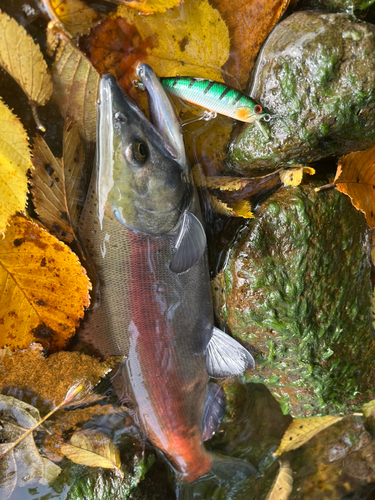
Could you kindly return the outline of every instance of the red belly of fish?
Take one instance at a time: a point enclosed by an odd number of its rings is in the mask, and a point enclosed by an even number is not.
[[[151,244],[149,239],[131,234],[132,261],[130,296],[132,322],[130,326],[131,338],[131,345],[127,364],[133,391],[136,400],[139,423],[150,441],[164,453],[171,463],[186,480],[190,483],[211,470],[211,459],[202,444],[201,418],[203,409],[198,402],[196,416],[191,406],[195,399],[199,402],[206,391],[208,378],[200,358],[192,356],[191,364],[198,363],[196,373],[188,380],[181,366],[181,352],[173,326],[173,307],[168,304],[163,269],[158,269],[157,256],[165,242],[154,240]]]

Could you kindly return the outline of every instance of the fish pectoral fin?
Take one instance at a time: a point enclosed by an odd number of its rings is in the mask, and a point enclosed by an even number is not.
[[[218,428],[224,414],[225,408],[225,398],[224,393],[222,389],[218,384],[212,382],[208,384],[207,396],[203,413],[202,424],[202,436],[203,442],[211,438]]]
[[[206,349],[206,366],[208,375],[214,378],[221,378],[232,377],[240,374],[247,370],[252,369],[256,366],[252,356],[244,347],[231,337],[215,327],[214,326],[211,338]]]
[[[178,236],[175,244],[173,257],[170,263],[170,270],[178,274],[185,272],[188,270],[200,259],[204,252],[206,247],[206,237],[205,232],[201,223],[195,215],[187,211],[184,216]]]

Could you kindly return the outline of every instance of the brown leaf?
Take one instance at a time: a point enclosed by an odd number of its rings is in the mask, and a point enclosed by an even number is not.
[[[318,433],[336,422],[340,421],[343,417],[332,416],[328,415],[323,417],[314,417],[294,419],[286,431],[278,448],[274,453],[275,457],[285,452],[296,449],[303,445]]]
[[[213,300],[214,311],[216,316],[221,323],[225,324],[225,319],[222,314],[226,306],[225,281],[225,277],[222,269],[211,281],[211,288]]]
[[[55,60],[52,69],[52,74],[54,85],[54,97],[60,108],[62,114],[65,118],[69,117],[76,123],[81,137],[88,142],[95,142],[96,134],[96,104],[99,81],[99,75],[87,58],[68,40],[52,29],[47,32],[49,33],[47,37],[49,46],[51,50],[55,51]],[[55,48],[56,38],[58,42]]]
[[[334,182],[339,191],[349,196],[353,205],[365,214],[366,220],[368,224],[371,228],[375,228],[375,146],[366,150],[349,154],[339,159],[338,166]]]
[[[234,7],[233,1],[229,0],[211,0],[211,4],[219,11],[228,27],[231,41],[230,54],[228,61],[223,67],[231,77],[225,77],[226,82],[240,89],[244,88],[254,64],[256,57],[261,46],[273,27],[283,14],[289,4],[289,0],[240,0],[236,2]]]
[[[74,433],[70,439],[71,444],[64,443],[60,447],[60,451],[69,459],[76,463],[92,467],[99,467],[112,469],[121,475],[123,475],[119,468],[121,467],[120,454],[118,449],[110,438],[105,434],[97,430],[91,430],[85,429]]]
[[[69,389],[79,381],[84,381],[86,388],[76,397],[79,401],[84,400],[91,393],[91,389],[118,363],[119,359],[111,358],[101,363],[95,358],[76,352],[60,352],[51,355],[47,358],[43,356],[43,347],[35,343],[31,348],[14,354],[4,359],[0,365],[0,393],[7,394],[17,392],[18,398],[34,400],[39,408],[46,406],[48,410],[64,399]]]
[[[42,106],[48,101],[52,93],[52,80],[45,61],[39,47],[33,40],[24,28],[6,14],[0,11],[0,65],[15,79],[27,96],[30,101]]]
[[[33,221],[20,216],[13,216],[4,238],[0,242],[0,347],[7,346],[13,349],[27,347],[31,342],[38,340],[56,350],[63,348],[74,333],[84,313],[84,308],[89,306],[89,292],[91,286],[86,273],[75,254],[65,245]]]
[[[61,240],[69,243],[76,239],[76,233],[78,222],[78,213],[77,202],[79,195],[81,172],[85,158],[82,144],[79,137],[77,127],[69,121],[65,122],[63,144],[63,159],[55,158],[43,138],[39,135],[34,139],[33,156],[32,161],[35,168],[32,172],[30,184],[35,208],[41,220],[51,233]]]
[[[293,488],[293,475],[290,465],[289,461],[279,461],[280,467],[279,471],[271,488],[265,500],[288,500]]]
[[[40,416],[37,409],[15,398],[8,396],[0,395],[0,415],[1,415],[0,426],[0,456],[5,453],[4,457],[0,458],[0,470],[1,498],[5,500],[10,496],[16,486],[20,487],[29,485],[36,481],[46,485],[55,479],[61,470],[60,468],[49,460],[41,456],[35,444],[32,433],[29,433],[14,449],[10,449],[13,443],[23,436],[27,430],[34,428],[40,421]]]
[[[94,10],[85,3],[80,0],[42,0],[42,4],[52,21],[54,21],[61,28],[67,31],[72,36],[79,34],[87,33],[90,29],[98,23],[102,17],[100,13]]]

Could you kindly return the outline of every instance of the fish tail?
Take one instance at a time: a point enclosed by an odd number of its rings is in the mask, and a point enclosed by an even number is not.
[[[193,500],[196,498],[215,498],[217,493],[219,495],[217,498],[222,498],[217,490],[220,490],[222,494],[226,489],[239,482],[244,480],[250,476],[257,474],[257,469],[250,463],[244,460],[232,457],[216,454],[211,454],[212,466],[209,473],[193,482],[189,483],[178,478],[176,480],[175,490],[177,500]]]

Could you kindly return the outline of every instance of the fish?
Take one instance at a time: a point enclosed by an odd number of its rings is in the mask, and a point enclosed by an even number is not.
[[[148,92],[151,122],[123,91],[113,75],[102,76],[99,86],[96,160],[79,226],[88,257],[95,267],[99,282],[100,300],[98,305],[89,311],[80,333],[81,340],[90,346],[104,359],[113,356],[124,356],[113,377],[112,382],[118,396],[129,408],[135,423],[149,440],[164,456],[181,480],[191,483],[211,471],[213,459],[202,444],[217,430],[225,406],[223,392],[219,385],[210,381],[210,377],[217,378],[234,376],[254,367],[254,361],[250,353],[232,338],[215,327],[209,276],[206,239],[199,202],[178,121],[170,101],[151,67],[143,63],[138,68],[139,75]]]
[[[270,118],[268,113],[264,112],[261,106],[248,96],[240,91],[221,82],[205,79],[187,76],[185,77],[178,76],[174,77],[165,77],[159,78],[164,89],[171,94],[194,104],[208,109],[212,112],[221,114],[246,123],[255,123],[263,134],[268,138],[268,135],[259,122],[262,118],[267,122]]]

